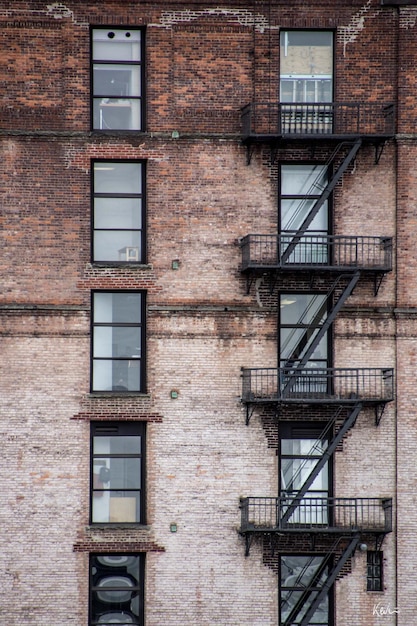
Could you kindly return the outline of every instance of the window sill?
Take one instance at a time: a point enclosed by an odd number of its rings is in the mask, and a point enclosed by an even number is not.
[[[366,590],[366,593],[374,595],[385,595],[385,591],[384,590],[374,591],[370,590]]]
[[[131,391],[93,391],[88,394],[90,398],[109,398],[116,397],[120,398],[122,397],[151,399],[151,395],[150,393]]]
[[[137,270],[153,270],[153,264],[144,264],[132,262],[120,261],[95,261],[91,263],[92,267],[102,268],[121,268],[125,269],[127,268]]]
[[[94,128],[89,131],[93,135],[113,135],[118,136],[125,135],[129,136],[140,135],[142,136],[148,134],[146,130],[142,129],[106,129]]]
[[[125,530],[132,530],[145,531],[150,532],[152,529],[152,526],[138,523],[132,523],[122,522],[120,523],[93,523],[85,527],[85,531],[104,530],[118,530],[116,529]]]

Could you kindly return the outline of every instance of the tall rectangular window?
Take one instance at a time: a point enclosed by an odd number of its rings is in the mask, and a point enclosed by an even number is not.
[[[126,422],[104,423],[91,423],[91,523],[145,523],[144,504],[144,464],[145,442],[145,424],[135,422]]]
[[[333,33],[329,31],[295,31],[282,31],[280,35],[280,98],[281,132],[291,134],[331,134],[333,130],[334,115],[333,106]]]
[[[280,560],[280,626],[292,626],[301,622],[320,592],[329,575],[329,563],[326,557],[319,555],[281,555]],[[330,626],[331,622],[330,604],[332,599],[330,591],[320,602],[313,615],[308,622],[309,626]]]
[[[317,465],[324,455],[328,446],[329,432],[323,424],[312,425],[314,424],[286,423],[280,423],[279,434],[280,446],[279,450],[280,472],[280,495],[282,506],[282,513],[286,512],[288,506],[293,503],[295,498],[299,498],[297,507],[288,518],[287,523],[306,526],[323,525],[329,524],[328,498],[331,494],[330,462],[326,462],[324,466],[318,473],[302,498],[298,495],[306,482],[314,472]]]
[[[92,292],[92,391],[135,392],[143,392],[145,388],[145,351],[144,347],[145,329],[145,292],[126,292],[118,291],[116,292]]]
[[[144,196],[144,162],[97,161],[93,163],[93,262],[100,262],[145,263]]]
[[[367,553],[367,591],[383,591],[383,553],[380,551],[375,551],[369,550]]]
[[[315,339],[327,317],[328,304],[326,295],[310,293],[280,293],[280,359],[281,367],[292,367],[299,364]],[[321,339],[306,363],[306,368],[319,369],[329,367],[328,354],[328,337],[326,333]]]
[[[117,624],[121,626],[136,625],[143,626],[144,620],[144,554],[113,554],[98,554],[90,556],[90,613],[89,626],[107,626],[111,624]]]
[[[279,224],[281,236],[281,254],[285,254],[288,247],[291,254],[287,254],[287,264],[326,264],[329,260],[329,247],[328,243],[329,225],[329,203],[327,199],[316,211],[315,206],[322,193],[325,189],[328,181],[328,173],[326,165],[316,164],[280,164],[280,191]],[[302,234],[301,238],[295,238],[295,234]]]
[[[104,130],[143,130],[143,32],[138,29],[128,29],[94,28],[92,32],[92,82],[93,104],[93,129]]]
[[[331,103],[333,98],[333,33],[329,31],[282,31],[280,35],[280,101],[284,103]]]
[[[328,307],[328,298],[325,294],[303,293],[280,293],[280,345],[279,350],[281,374],[281,391],[287,396],[295,394],[299,397],[313,397],[318,398],[331,391],[331,378],[328,371],[330,350],[329,345],[330,337],[328,331],[317,341],[317,337],[327,319]],[[294,367],[298,368],[302,362],[303,365],[294,376]]]

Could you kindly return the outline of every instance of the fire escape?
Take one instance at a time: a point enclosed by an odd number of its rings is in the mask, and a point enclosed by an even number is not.
[[[378,427],[387,403],[394,399],[394,377],[392,368],[334,368],[325,363],[315,363],[314,355],[359,281],[372,281],[375,297],[385,275],[392,270],[392,239],[384,236],[344,236],[318,233],[309,228],[319,212],[353,162],[362,145],[374,145],[375,163],[379,162],[385,143],[394,133],[394,107],[365,104],[250,104],[242,110],[243,142],[247,149],[247,161],[249,165],[257,144],[270,145],[272,162],[279,147],[305,144],[326,146],[330,155],[325,168],[333,174],[325,181],[313,181],[315,203],[305,203],[303,218],[296,229],[274,234],[249,234],[241,239],[242,262],[241,271],[245,275],[248,294],[255,280],[261,277],[268,282],[271,295],[278,286],[300,284],[300,293],[308,285],[320,284],[323,293],[315,304],[309,303],[296,322],[298,332],[288,339],[288,349],[279,355],[277,368],[242,368],[242,401],[246,407],[246,425],[258,408],[272,407],[279,423],[301,407],[310,407],[318,415],[325,414],[326,432],[318,440],[326,440],[326,446],[313,446],[287,490],[281,490],[279,497],[246,497],[241,500],[241,534],[245,539],[247,557],[254,537],[269,538],[271,546],[278,537],[309,536],[312,546],[319,536],[328,538],[328,553],[305,580],[300,572],[298,582],[300,590],[281,622],[282,626],[307,626],[326,595],[361,542],[375,540],[375,545],[380,546],[385,535],[392,530],[392,501],[388,498],[343,498],[314,493],[311,489],[319,475],[356,421],[362,409],[372,407]]]

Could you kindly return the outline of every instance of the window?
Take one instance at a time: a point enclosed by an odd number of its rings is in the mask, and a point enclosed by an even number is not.
[[[383,591],[383,553],[380,551],[367,551],[367,591]]]
[[[141,292],[93,292],[92,297],[93,322],[92,335],[92,391],[143,392],[145,379],[144,348],[145,293]]]
[[[280,91],[281,113],[281,133],[300,133],[304,134],[317,133],[324,134],[333,132],[333,33],[328,31],[282,31],[280,35]]]
[[[325,453],[328,446],[329,434],[328,430],[321,424],[314,425],[292,424],[280,423],[280,494],[283,514],[285,512],[306,482]],[[329,525],[328,499],[330,495],[331,478],[329,473],[330,469],[329,462],[326,462],[325,466],[321,469],[297,507],[288,519],[287,524],[318,525]]]
[[[135,29],[117,29],[101,28],[92,30],[92,53],[93,129],[106,130],[143,130],[143,107],[142,103],[143,79],[143,34],[141,30]]]
[[[101,161],[93,163],[93,261],[100,262],[145,263],[144,223],[144,162],[123,162]]]
[[[144,556],[140,554],[102,554],[90,556],[90,615],[89,626],[116,624],[123,626],[135,624],[136,625],[143,626],[144,572]]]
[[[329,574],[329,563],[326,557],[317,555],[313,556],[307,555],[281,555],[280,560],[280,626],[287,626],[299,624],[320,592]],[[308,622],[309,626],[330,626],[330,616],[331,612],[329,606],[331,599],[331,591],[323,599]]]
[[[143,423],[132,422],[118,423],[91,423],[91,523],[145,523],[144,506],[144,463],[145,441],[145,427]]]
[[[328,179],[328,173],[325,165],[313,164],[280,164],[280,215],[281,253],[289,264],[323,264],[328,262],[329,252],[328,248],[329,218],[329,204],[327,200],[322,204],[314,216],[314,206],[327,185]],[[294,235],[301,230],[303,236],[301,240],[296,240],[293,245]],[[284,255],[289,246],[290,254]]]
[[[328,31],[282,31],[280,35],[280,101],[284,103],[332,103],[333,81],[333,33]]]
[[[311,345],[322,326],[327,316],[327,298],[325,294],[302,293],[280,293],[280,357],[281,367],[292,367],[300,362]],[[326,334],[319,342],[306,363],[306,368],[328,368],[328,342]]]

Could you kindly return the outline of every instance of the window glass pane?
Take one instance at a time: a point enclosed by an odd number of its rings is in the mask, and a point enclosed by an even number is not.
[[[280,227],[282,232],[299,230],[313,209],[317,199],[326,187],[327,181],[327,168],[322,165],[315,165],[301,164],[299,165],[281,165],[281,174]],[[326,250],[320,242],[314,245],[312,241],[309,245],[303,242],[292,256],[292,261],[306,262],[321,259],[326,260]],[[306,234],[311,235],[316,232],[327,233],[329,228],[328,219],[328,204],[326,200],[322,205],[306,229]]]
[[[141,97],[141,70],[140,66],[135,66],[115,64],[108,64],[102,65],[97,64],[93,66],[93,90],[94,96],[113,97],[118,96],[123,98],[127,98],[130,96]]]
[[[106,261],[141,262],[141,247],[140,232],[122,231],[110,231],[96,231],[94,235],[94,239],[95,261]]]
[[[140,523],[140,491],[126,491],[120,490],[116,491],[106,490],[105,491],[97,490],[93,492],[92,509],[92,523]]]
[[[291,103],[296,101],[295,88],[295,81],[289,80],[281,79],[280,92],[280,98],[281,102],[286,103]]]
[[[328,443],[326,440],[316,439],[306,439],[281,439],[281,454],[286,455],[299,456],[299,455],[303,456],[311,454],[314,450],[315,455],[321,455],[327,447]]]
[[[140,454],[141,450],[141,436],[95,436],[93,442],[93,450],[94,454],[106,453],[117,454]]]
[[[129,435],[96,434],[93,438],[92,444],[93,464],[92,489],[92,506],[91,517],[93,523],[137,523],[141,521],[142,460],[141,453],[142,438],[139,434]],[[110,424],[109,430],[136,432],[142,427],[134,424],[120,425]],[[107,428],[100,425],[99,431]]]
[[[310,475],[319,461],[317,460],[304,459],[286,459],[282,461],[282,489],[291,492],[299,490]],[[328,473],[326,464],[307,491],[319,491],[321,496],[328,496]]]
[[[293,294],[281,294],[281,324],[288,325],[293,327],[299,324],[310,325],[314,323],[315,328],[326,319],[326,296],[319,294],[303,294],[299,293]]]
[[[139,391],[141,378],[141,344],[142,338],[141,313],[141,293],[123,293],[95,292],[94,297],[93,356],[93,371],[92,390],[97,391]]]
[[[141,31],[137,30],[111,29],[97,29],[93,31],[93,58],[96,60],[115,60],[135,61],[139,62],[141,58],[141,49],[140,45],[141,37]]]
[[[140,363],[138,360],[132,361],[118,361],[102,359],[103,360],[94,360],[93,365],[93,389],[96,391],[140,391]]]
[[[141,223],[142,201],[140,198],[95,198],[94,205],[94,222],[95,228],[120,229],[140,229],[142,225]]]
[[[282,195],[302,195],[315,196],[320,195],[325,187],[327,180],[327,170],[325,165],[317,165],[302,164],[298,165],[281,165],[281,191]]]
[[[299,75],[312,76],[320,76],[324,75],[331,76],[333,72],[333,37],[331,32],[321,31],[282,31],[280,38],[280,68],[281,74],[295,76]]]
[[[141,462],[140,458],[123,458],[115,457],[105,458],[97,455],[95,462],[99,465],[100,469],[105,468],[106,472],[101,471],[102,481],[104,486],[99,488],[114,490],[121,490],[134,489],[139,490],[141,486]]]
[[[94,163],[94,189],[95,193],[99,193],[116,194],[120,193],[128,195],[131,194],[140,194],[142,190],[142,182],[141,177],[142,167],[142,163],[128,163],[106,162]]]
[[[140,323],[141,319],[141,294],[125,293],[120,293],[96,292],[94,295],[94,319],[95,323]]]
[[[96,327],[94,330],[94,358],[106,358],[139,358],[141,350],[141,329],[129,327]]]
[[[280,333],[281,345],[281,359],[286,360],[290,358],[293,360],[301,359],[303,355],[319,331],[319,329],[312,331],[306,337],[306,331],[302,329],[294,329],[282,328]],[[317,367],[326,366],[327,358],[327,338],[323,337],[319,342],[314,351],[310,357],[310,367]],[[312,361],[317,361],[316,365]]]
[[[130,100],[126,98],[122,99],[100,98],[93,101],[93,128],[103,130],[141,130],[141,105],[139,100]]]
[[[113,391],[112,361],[106,360],[93,361],[92,386],[93,390],[98,391]]]
[[[292,200],[281,199],[281,231],[298,231],[301,227],[304,221],[310,213],[315,203],[315,200],[301,199],[290,199]],[[327,200],[321,207],[310,223],[306,231],[306,235],[310,235],[316,233],[328,234],[328,205]]]
[[[141,104],[139,100],[142,92],[141,41],[141,34],[140,30],[110,29],[94,29],[93,34],[93,62],[92,72],[93,84],[93,128],[101,130],[141,130]]]
[[[305,329],[295,329],[281,328],[281,358],[286,359],[290,358],[294,360],[301,359],[303,355],[319,331],[319,328],[308,332],[308,337]],[[318,352],[317,348],[315,352]]]

